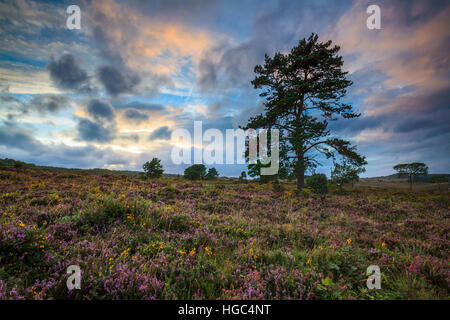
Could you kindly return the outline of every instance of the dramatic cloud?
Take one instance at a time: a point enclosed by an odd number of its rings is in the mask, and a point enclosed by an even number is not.
[[[40,143],[28,133],[24,132],[17,128],[9,126],[0,126],[0,145],[6,146],[10,148],[17,148],[25,150],[29,150],[32,152],[40,147]]]
[[[120,71],[116,68],[111,66],[103,66],[98,69],[98,76],[100,81],[103,85],[107,92],[113,96],[116,96],[123,93],[133,93],[134,88],[140,83],[141,79],[137,75],[129,73],[130,74],[125,74]]]
[[[163,105],[159,104],[154,104],[141,102],[137,101],[133,101],[125,104],[122,104],[114,105],[118,108],[123,108],[127,109],[129,108],[141,110],[156,111],[164,111],[165,107]]]
[[[12,158],[20,159],[23,161],[30,162],[42,165],[53,165],[65,167],[80,168],[107,167],[128,164],[133,155],[115,152],[109,148],[100,149],[90,145],[76,147],[63,144],[45,144],[34,137],[31,131],[14,125],[5,125],[0,127],[0,153],[5,154]]]
[[[161,127],[152,132],[149,138],[151,140],[155,140],[159,139],[162,140],[166,140],[170,139],[171,135],[171,132],[167,126],[162,126],[164,127]]]
[[[149,119],[149,117],[146,113],[139,111],[140,110],[130,108],[125,110],[124,115],[128,120],[138,123],[145,121]]]
[[[125,93],[143,93],[149,96],[154,96],[166,88],[172,88],[176,85],[168,74],[171,70],[171,65],[178,60],[171,55],[193,51],[197,52],[205,46],[198,46],[204,40],[205,36],[195,36],[179,26],[168,27],[164,24],[155,24],[140,12],[139,9],[113,2],[98,1],[92,3],[87,11],[88,19],[92,25],[92,35],[100,56],[106,60],[106,64],[98,69],[98,77],[107,92],[114,97]],[[117,15],[118,11],[124,14]]]
[[[36,110],[42,113],[54,113],[64,109],[69,106],[69,97],[62,95],[40,95],[33,98],[28,104],[31,108]]]
[[[57,86],[63,89],[71,89],[83,91],[88,92],[92,90],[88,85],[89,78],[87,72],[79,67],[74,56],[70,54],[66,54],[61,56],[59,60],[52,60],[47,67],[50,73],[50,77]]]
[[[114,126],[108,126],[101,122],[97,121],[93,121],[84,118],[80,118],[78,122],[77,131],[78,129],[79,139],[90,142],[109,142],[115,138],[115,133]]]
[[[368,0],[240,1],[202,0],[195,1],[137,0],[103,0],[82,2],[82,30],[68,30],[65,26],[66,4],[29,0],[13,1],[0,1],[0,129],[0,152],[11,157],[44,164],[80,167],[142,168],[142,163],[154,156],[159,156],[168,172],[183,172],[183,167],[170,164],[170,131],[176,128],[186,128],[191,131],[194,120],[203,120],[204,129],[216,128],[222,131],[244,125],[250,117],[264,112],[264,101],[250,83],[255,65],[263,63],[265,54],[272,56],[276,52],[286,52],[314,31],[322,41],[331,40],[340,46],[345,68],[354,84],[348,91],[347,101],[363,114],[358,119],[331,121],[329,126],[333,134],[351,140],[368,159],[367,175],[391,174],[395,162],[423,161],[430,165],[430,172],[447,171],[450,145],[450,82],[449,37],[450,6],[448,1],[380,0],[375,3],[381,7],[381,30],[369,30],[366,25]],[[222,174],[238,175],[245,167],[224,166],[218,167]],[[329,174],[329,162],[317,170]]]
[[[374,32],[363,27],[367,16],[363,11],[368,6],[368,1],[357,1],[352,7],[338,22],[330,37],[341,45],[349,69],[353,72],[354,84],[351,94],[353,101],[363,113],[362,117],[347,124],[331,124],[331,128],[337,128],[339,133],[346,133],[358,141],[369,160],[369,173],[374,174],[375,170],[370,168],[386,168],[388,163],[415,161],[429,162],[432,171],[447,171],[444,166],[436,160],[447,154],[450,147],[449,136],[450,130],[449,117],[450,81],[449,77],[450,63],[446,53],[450,51],[448,22],[450,18],[450,9],[445,1],[423,2],[400,1],[396,2],[383,1],[379,4],[382,9],[382,30]],[[386,159],[381,159],[377,154],[383,154]]]
[[[25,101],[15,97],[6,92],[2,92],[4,93],[0,93],[0,101],[1,103],[0,108],[11,113],[9,113],[11,117],[19,116],[35,112],[41,115],[44,115],[52,113],[56,113],[62,110],[66,109],[70,107],[70,100],[67,96],[63,95],[34,95],[29,101]]]
[[[93,37],[97,45],[99,52],[100,56],[106,59],[107,61],[116,65],[123,66],[124,62],[122,57],[119,51],[114,47],[114,43],[112,38],[108,36],[107,32],[104,32],[101,26],[98,25],[93,28]],[[96,16],[101,18],[102,20],[105,19],[102,13]]]
[[[43,28],[56,28],[64,23],[64,17],[62,17],[57,13],[60,13],[57,7],[49,3],[42,2],[7,0],[3,0],[0,4],[0,30],[7,32],[17,32],[21,34],[36,34]]]
[[[250,81],[252,78],[254,66],[263,62],[265,54],[272,55],[276,52],[290,50],[299,40],[313,32],[319,33],[331,25],[335,24],[351,3],[347,1],[333,1],[325,5],[316,1],[286,1],[278,1],[271,9],[256,11],[252,25],[252,36],[244,42],[224,41],[204,52],[199,64],[197,82],[202,93],[215,93],[229,87],[237,87],[247,90],[251,89]]]
[[[109,102],[96,99],[90,100],[86,109],[87,114],[93,119],[93,121],[89,119],[80,117],[78,119],[77,129],[78,135],[78,139],[82,141],[106,143],[111,141],[116,138],[117,132],[117,126],[115,110],[114,109]]]
[[[113,107],[107,102],[101,101],[97,99],[94,99],[89,102],[87,109],[87,112],[92,116],[97,119],[100,120],[100,119],[113,120],[115,116]]]

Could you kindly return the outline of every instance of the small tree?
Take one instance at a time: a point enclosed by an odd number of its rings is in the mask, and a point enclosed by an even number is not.
[[[242,171],[240,176],[239,179],[241,181],[245,181],[247,179],[247,175],[245,171]]]
[[[209,180],[213,180],[217,178],[219,175],[219,174],[215,168],[213,167],[214,168],[210,168],[207,173],[205,177],[205,179]]]
[[[338,184],[340,188],[340,192],[342,192],[342,187],[344,183],[351,183],[353,188],[354,183],[359,180],[359,174],[365,172],[365,168],[358,166],[353,165],[344,161],[342,164],[336,163],[334,168],[331,174],[332,181]]]
[[[325,174],[314,174],[306,178],[306,184],[307,188],[311,188],[314,193],[322,194],[326,194],[328,191],[328,180]]]
[[[424,163],[414,162],[416,163],[402,164],[398,164],[392,168],[398,172],[398,176],[399,178],[403,177],[407,177],[410,183],[410,190],[412,190],[413,179],[416,177],[426,175],[428,174],[428,168]]]
[[[149,162],[144,163],[143,167],[146,177],[154,178],[158,178],[162,176],[163,172],[164,172],[163,167],[160,162],[162,161],[157,158],[154,158]]]
[[[202,164],[195,164],[185,169],[184,173],[184,177],[189,180],[202,180],[205,178],[206,174],[206,167]]]

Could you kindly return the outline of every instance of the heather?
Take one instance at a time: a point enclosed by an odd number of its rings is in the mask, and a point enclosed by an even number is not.
[[[190,181],[178,178],[142,179],[123,176],[52,172],[32,169],[0,169],[0,299],[27,299],[447,299],[449,294],[449,216],[450,200],[447,191],[407,191],[356,186],[340,192],[330,187],[328,194],[297,193],[293,184],[283,183],[277,184],[223,180],[211,181]],[[66,286],[66,268],[71,265],[79,265],[82,271],[81,289],[69,291]],[[366,268],[371,265],[378,265],[382,273],[381,290],[369,290],[366,286]]]

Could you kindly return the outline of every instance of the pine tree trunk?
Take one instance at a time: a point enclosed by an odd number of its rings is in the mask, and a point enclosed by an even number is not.
[[[298,191],[301,191],[304,187],[304,170],[299,170],[297,178],[297,185]]]
[[[412,191],[412,176],[411,174],[409,178],[410,182],[410,191]]]
[[[301,191],[304,187],[304,173],[305,169],[303,161],[303,154],[302,154],[298,156],[298,158],[299,164],[297,170],[297,185],[298,191]]]

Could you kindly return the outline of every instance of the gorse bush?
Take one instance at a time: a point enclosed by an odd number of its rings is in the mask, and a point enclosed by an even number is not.
[[[308,196],[312,194],[312,192],[310,188],[305,187],[305,188],[302,189],[300,193],[303,196]]]
[[[328,193],[328,180],[325,174],[313,174],[306,179],[306,184],[307,188],[311,189],[313,193],[320,194],[324,194]]]

